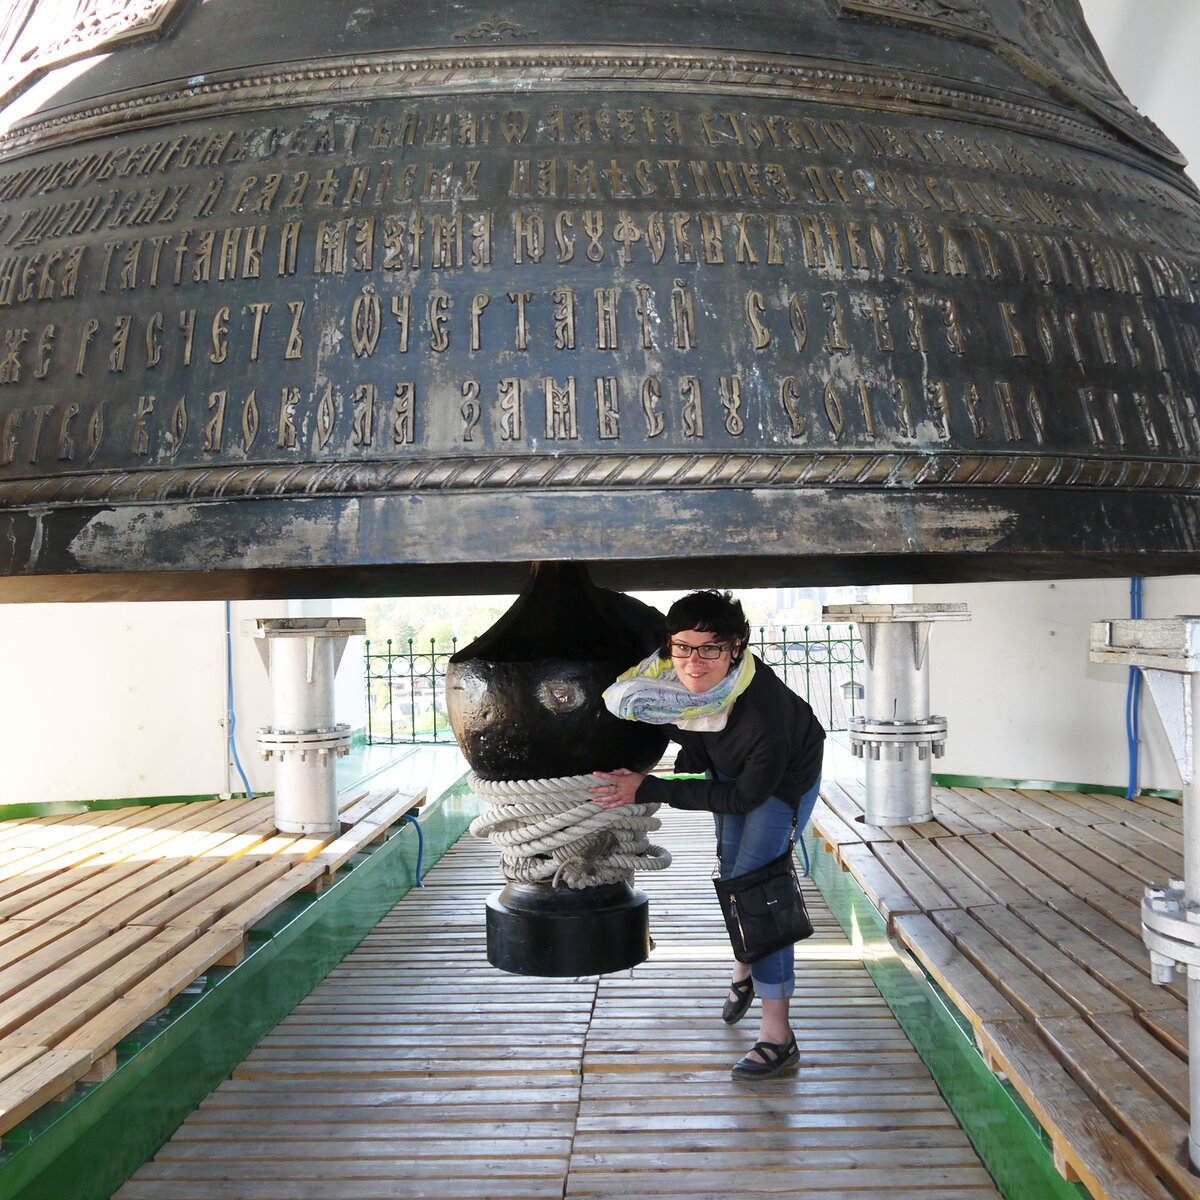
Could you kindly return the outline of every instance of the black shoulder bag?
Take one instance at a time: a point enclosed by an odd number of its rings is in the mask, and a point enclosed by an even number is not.
[[[741,963],[752,963],[779,949],[811,936],[814,930],[806,910],[796,869],[793,848],[796,830],[795,824],[786,851],[774,860],[750,872],[724,880],[714,876],[714,885],[729,935],[735,958]],[[721,841],[718,833],[718,862]]]

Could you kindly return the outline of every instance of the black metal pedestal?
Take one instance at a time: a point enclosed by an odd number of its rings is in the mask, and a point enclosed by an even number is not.
[[[541,884],[512,883],[487,898],[487,954],[490,964],[514,974],[562,977],[597,975],[627,969],[645,961],[649,952],[648,898],[626,883],[576,890]]]

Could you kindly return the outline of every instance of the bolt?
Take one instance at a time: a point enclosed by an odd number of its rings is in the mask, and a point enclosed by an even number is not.
[[[1153,984],[1161,986],[1174,982],[1176,964],[1173,960],[1151,951],[1151,979]]]

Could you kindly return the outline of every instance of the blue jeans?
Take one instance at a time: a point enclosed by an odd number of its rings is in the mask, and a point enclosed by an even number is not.
[[[744,814],[714,813],[722,879],[746,873],[775,859],[786,850],[792,829],[793,808],[784,801],[773,795],[760,806]],[[750,967],[756,994],[762,997],[790,997],[794,990],[794,948],[790,945],[753,963]],[[802,836],[819,794],[819,780],[802,798],[798,807],[797,836]]]

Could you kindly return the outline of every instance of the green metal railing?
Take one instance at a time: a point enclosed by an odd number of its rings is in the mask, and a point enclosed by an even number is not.
[[[454,743],[445,707],[445,677],[447,661],[456,651],[457,638],[452,638],[448,646],[431,638],[427,650],[418,648],[413,639],[397,644],[388,638],[382,651],[368,639],[365,643],[364,652],[367,701],[366,744]]]
[[[445,706],[445,673],[447,661],[456,651],[457,639],[440,643],[430,638],[427,649],[417,646],[413,639],[398,643],[389,638],[382,649],[368,639],[365,645],[365,676],[367,699],[366,743],[372,744],[454,743]],[[850,717],[857,714],[862,693],[863,667],[862,645],[854,625],[805,626],[791,634],[786,627],[768,634],[762,627],[751,638],[751,650],[811,705],[827,732],[846,731]]]
[[[863,693],[864,663],[862,644],[856,626],[848,624],[803,627],[798,634],[790,637],[786,626],[769,641],[763,628],[751,636],[750,649],[795,692],[807,700],[828,733],[847,731],[849,717],[860,714]]]

